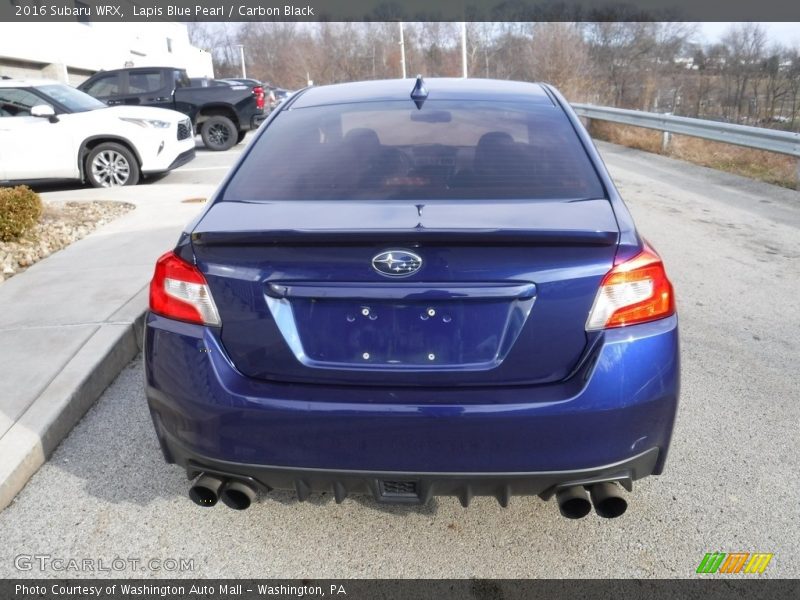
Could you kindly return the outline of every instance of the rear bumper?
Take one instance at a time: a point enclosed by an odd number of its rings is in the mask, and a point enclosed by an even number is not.
[[[356,478],[366,481],[381,479],[374,473],[415,474],[427,481],[504,479],[515,473],[532,482],[519,487],[539,495],[558,479],[573,480],[575,471],[593,474],[650,452],[656,457],[650,466],[632,468],[631,479],[662,472],[676,413],[679,388],[679,364],[677,318],[606,332],[584,367],[563,384],[533,387],[481,388],[393,388],[272,383],[242,376],[229,361],[215,330],[151,315],[147,318],[145,334],[146,393],[165,458],[196,472],[201,467],[250,476],[272,488],[290,484],[295,476],[275,477],[286,469],[368,473]],[[450,484],[437,484],[430,487],[437,493]],[[336,479],[325,475],[322,483]]]
[[[250,125],[250,129],[254,130],[258,128],[266,119],[269,114],[263,113],[252,115]]]
[[[493,496],[505,508],[513,495],[537,495],[546,501],[562,487],[612,481],[619,482],[630,491],[633,481],[652,474],[659,457],[659,449],[653,448],[624,461],[580,470],[530,472],[482,473],[409,472],[317,469],[226,462],[201,456],[183,447],[168,434],[160,431],[159,437],[164,453],[172,461],[184,467],[190,480],[202,473],[216,475],[225,480],[245,481],[261,493],[276,490],[293,490],[302,502],[312,493],[332,493],[338,504],[351,494],[371,496],[379,503],[425,504],[434,496],[456,496],[466,508],[474,496]]]

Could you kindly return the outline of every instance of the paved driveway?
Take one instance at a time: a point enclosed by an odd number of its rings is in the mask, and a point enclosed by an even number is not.
[[[338,506],[328,494],[299,504],[291,493],[272,493],[244,512],[198,508],[187,499],[187,482],[181,469],[163,464],[147,413],[139,361],[131,363],[7,510],[0,514],[0,577],[65,575],[63,571],[16,571],[14,557],[44,553],[57,558],[128,559],[189,559],[195,571],[176,572],[127,570],[114,575],[237,577],[691,577],[706,551],[761,551],[776,555],[763,577],[800,577],[800,488],[795,480],[800,469],[800,381],[797,370],[800,336],[800,194],[635,151],[604,145],[600,148],[640,228],[663,255],[677,291],[682,331],[683,391],[674,443],[665,475],[636,483],[626,516],[606,521],[593,515],[577,522],[561,518],[554,503],[515,497],[507,510],[488,498],[477,498],[467,510],[454,498],[439,498],[424,507],[383,506],[364,498],[351,498]],[[201,153],[197,160],[155,184],[215,182],[239,148],[224,154]]]

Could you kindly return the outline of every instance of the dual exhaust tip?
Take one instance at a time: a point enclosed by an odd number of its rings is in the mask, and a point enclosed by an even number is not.
[[[599,517],[606,518],[617,518],[627,511],[627,502],[621,495],[619,486],[614,483],[604,482],[585,487],[577,485],[563,488],[557,492],[556,498],[561,514],[568,519],[579,519],[588,515],[593,506]],[[228,480],[209,474],[203,474],[190,486],[189,497],[198,505],[204,507],[212,507],[220,500],[227,506],[236,510],[244,510],[250,507],[256,496],[256,490],[248,484],[238,480]]]
[[[249,485],[240,481],[223,479],[214,475],[202,474],[192,485],[189,491],[190,498],[198,505],[204,507],[212,507],[220,500],[227,506],[236,510],[244,510],[250,507],[256,496],[256,491]]]
[[[627,511],[627,502],[621,495],[619,486],[614,483],[604,482],[588,486],[588,490],[582,486],[573,486],[564,488],[558,491],[556,498],[561,514],[565,517],[571,519],[579,519],[588,515],[593,506],[599,517],[606,518],[617,518]]]

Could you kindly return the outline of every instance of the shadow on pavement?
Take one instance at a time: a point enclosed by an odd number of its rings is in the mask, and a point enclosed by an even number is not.
[[[177,498],[188,503],[189,482],[182,468],[164,463],[152,425],[143,388],[141,361],[140,355],[121,372],[117,379],[81,421],[49,461],[51,465],[81,479],[85,491],[92,496],[113,504],[126,503],[147,506],[156,498]],[[424,505],[395,505],[379,503],[370,497],[353,495],[344,502],[355,502],[365,508],[398,516],[433,515],[438,511],[439,504],[436,498]],[[274,503],[284,506],[292,506],[300,502],[294,492],[278,490],[259,496],[253,508]],[[304,502],[310,505],[323,507],[335,502],[332,493],[314,493]],[[217,508],[230,510],[220,502]]]
[[[142,387],[140,361],[140,356],[121,372],[117,379],[79,423],[49,461],[51,465],[81,479],[88,494],[113,504],[130,503],[146,506],[159,497],[187,496],[188,482],[182,469],[164,463],[152,425]]]

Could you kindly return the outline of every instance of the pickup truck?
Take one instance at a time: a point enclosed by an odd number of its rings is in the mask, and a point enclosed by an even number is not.
[[[235,84],[201,87],[193,87],[185,70],[168,67],[138,67],[97,72],[77,88],[109,105],[130,105],[153,106],[172,109],[183,113],[190,117],[195,131],[200,133],[206,147],[215,151],[227,150],[243,140],[248,130],[255,129],[266,118],[265,105],[265,93],[263,87]]]

